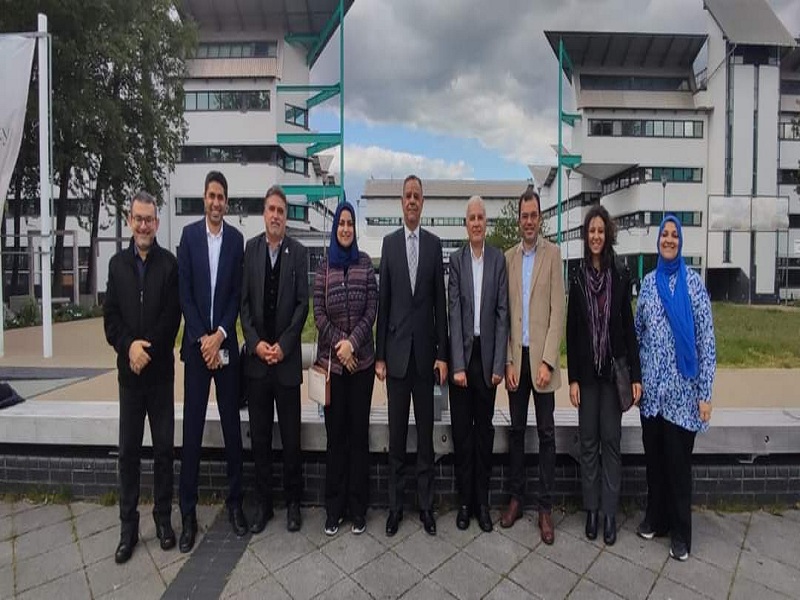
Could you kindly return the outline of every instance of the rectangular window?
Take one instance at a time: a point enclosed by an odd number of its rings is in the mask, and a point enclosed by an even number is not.
[[[664,124],[664,137],[673,137],[674,133],[674,122],[672,121],[665,121]]]
[[[197,109],[197,97],[196,93],[192,92],[186,92],[185,97],[184,110],[189,111],[193,111]]]
[[[664,135],[664,122],[662,121],[654,121],[654,137],[663,137]]]
[[[203,111],[209,109],[209,97],[208,93],[204,92],[199,92],[197,95],[197,110]]]
[[[729,230],[723,233],[723,263],[731,263],[731,231]]]
[[[694,137],[694,122],[690,121],[685,121],[684,124],[684,137],[690,138]]]

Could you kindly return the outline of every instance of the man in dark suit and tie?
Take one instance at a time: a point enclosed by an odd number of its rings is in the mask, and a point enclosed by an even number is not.
[[[183,528],[179,543],[180,552],[188,552],[193,547],[197,530],[196,508],[198,493],[198,475],[204,427],[211,379],[215,382],[216,398],[224,438],[229,488],[226,504],[231,525],[237,536],[244,536],[248,530],[242,507],[242,444],[238,403],[239,387],[237,319],[241,294],[243,246],[243,236],[237,229],[223,222],[228,204],[227,181],[221,172],[212,171],[206,176],[204,190],[205,219],[189,224],[183,230],[178,251],[180,302],[184,317],[184,330],[180,356],[185,363],[184,381],[183,441],[179,492]]]
[[[489,510],[488,491],[491,469],[494,429],[492,424],[495,402],[496,386],[502,381],[505,367],[508,326],[508,295],[505,259],[501,251],[485,244],[486,230],[486,215],[484,201],[478,196],[474,196],[467,202],[466,223],[469,242],[450,256],[449,291],[449,319],[451,339],[451,366],[452,375],[450,409],[460,506],[456,519],[457,527],[463,530],[469,528],[470,514],[476,514],[480,529],[487,532],[493,529]]]
[[[251,527],[252,533],[261,533],[273,515],[272,492],[272,459],[273,403],[277,408],[283,455],[283,474],[287,505],[287,530],[298,531],[301,527],[300,503],[302,490],[301,445],[300,441],[302,364],[301,334],[309,309],[308,270],[308,251],[303,245],[286,235],[288,204],[285,192],[278,186],[273,186],[266,193],[264,204],[265,232],[250,239],[245,250],[241,311],[241,317],[247,352],[245,371],[248,382],[248,405],[258,501],[257,512]]]
[[[378,378],[387,381],[390,437],[389,450],[389,496],[390,510],[386,524],[387,537],[395,534],[402,519],[405,484],[405,461],[410,400],[413,394],[417,439],[417,489],[421,520],[427,534],[436,535],[436,525],[432,510],[434,470],[433,437],[433,397],[434,371],[438,372],[439,384],[447,380],[447,360],[448,348],[446,302],[441,243],[437,236],[419,227],[424,200],[421,179],[410,174],[403,183],[402,203],[404,227],[383,238],[379,277],[380,281],[375,370]]]

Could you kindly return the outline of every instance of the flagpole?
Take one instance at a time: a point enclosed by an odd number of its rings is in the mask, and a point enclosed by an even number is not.
[[[51,358],[53,354],[52,327],[51,251],[51,214],[50,207],[51,193],[50,160],[50,103],[49,88],[50,72],[47,30],[48,24],[47,16],[40,13],[38,17],[38,31],[41,35],[38,39],[38,77],[40,188],[41,278],[43,341],[43,358]]]

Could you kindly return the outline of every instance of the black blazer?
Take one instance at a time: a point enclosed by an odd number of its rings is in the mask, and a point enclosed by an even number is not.
[[[595,380],[595,374],[586,295],[586,284],[583,265],[571,278],[567,319],[567,357],[569,382],[590,383]],[[619,267],[615,263],[612,267],[612,293],[609,330],[611,349],[613,357],[627,357],[632,382],[641,382],[641,370],[638,343],[636,336],[631,305],[631,281],[627,269]]]
[[[267,253],[267,236],[263,233],[248,240],[245,251],[241,303],[241,321],[246,345],[247,359],[244,369],[246,376],[256,378],[267,376],[271,367],[282,386],[296,386],[302,384],[302,364],[301,335],[309,309],[308,262],[308,250],[302,244],[285,235],[280,248],[281,256],[275,324],[277,340],[284,354],[284,360],[274,366],[266,365],[254,352],[259,341],[265,340],[264,307],[264,294]]]
[[[413,343],[417,372],[421,374],[433,372],[435,360],[448,361],[447,313],[441,240],[437,236],[419,227],[419,255],[415,291],[412,296],[406,251],[405,228],[401,228],[383,238],[379,277],[379,303],[376,336],[376,360],[386,361],[388,375],[397,378],[405,377],[407,371]]]
[[[239,345],[236,324],[241,296],[243,239],[242,233],[228,223],[224,223],[222,240],[216,280],[214,309],[214,323],[210,321],[211,297],[210,269],[205,218],[184,227],[178,249],[180,303],[184,316],[184,331],[180,356],[186,361],[186,351],[198,342],[203,335],[212,333],[221,325],[228,335],[220,348],[228,349],[231,364],[238,362]]]
[[[508,337],[508,282],[504,254],[498,249],[485,244],[483,263],[483,277],[481,289],[480,336],[483,377],[487,386],[492,387],[491,379],[493,374],[504,377]],[[474,340],[474,284],[472,270],[472,255],[469,242],[451,255],[448,286],[449,318],[451,341],[451,357],[450,374],[467,370]]]
[[[117,253],[110,259],[107,285],[103,308],[104,329],[107,341],[117,351],[118,382],[123,386],[136,389],[152,385],[172,383],[174,376],[174,346],[181,316],[178,294],[178,266],[175,257],[167,250],[154,243],[147,257],[144,281],[141,287],[132,242],[129,247]],[[151,347],[144,350],[151,356],[151,361],[137,377],[130,369],[128,354],[130,346],[135,339],[144,339],[151,343]]]

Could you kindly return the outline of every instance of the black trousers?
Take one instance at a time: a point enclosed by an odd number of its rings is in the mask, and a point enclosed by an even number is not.
[[[391,510],[401,510],[403,506],[406,472],[405,463],[410,406],[412,394],[417,435],[417,491],[420,510],[431,510],[433,503],[434,462],[433,441],[433,364],[427,372],[419,373],[415,363],[413,346],[405,378],[387,377],[388,411],[390,436],[389,447],[389,504]]]
[[[660,414],[651,418],[641,417],[642,435],[646,464],[646,477],[648,486],[646,518],[656,531],[670,531],[673,539],[685,542],[691,552],[692,455],[696,434],[664,419]]]
[[[174,395],[174,386],[172,382],[141,389],[119,387],[120,412],[119,425],[120,519],[123,524],[135,524],[138,520],[139,514],[137,510],[140,488],[140,465],[145,414],[148,418],[153,446],[154,464],[154,512],[158,518],[166,520],[170,519],[173,487]]]
[[[272,489],[272,450],[274,419],[274,410],[277,409],[278,422],[282,446],[284,490],[287,503],[300,502],[302,494],[301,421],[301,409],[300,386],[283,386],[278,383],[273,373],[266,377],[248,379],[248,406],[252,449],[255,466],[255,484],[257,499],[264,507],[271,508],[273,504]]]
[[[556,458],[554,413],[555,401],[555,392],[539,393],[534,390],[528,348],[523,348],[520,378],[517,390],[509,393],[509,404],[511,419],[511,426],[509,431],[510,493],[524,504],[525,482],[525,435],[527,423],[529,396],[533,393],[537,431],[539,439],[539,486],[538,509],[548,513],[552,508],[552,496],[555,480],[555,462]]]
[[[611,516],[616,515],[621,483],[621,461],[620,448],[622,415],[615,386],[612,382],[596,378],[592,383],[580,384],[579,426],[582,491],[585,510],[596,511],[601,508],[604,515]]]
[[[466,373],[468,386],[463,388],[450,383],[450,411],[455,458],[456,475],[460,505],[475,508],[481,505],[488,505],[488,489],[491,470],[494,430],[492,423],[495,404],[496,387],[487,386],[484,379],[480,343],[480,338],[475,338]]]
[[[180,477],[180,505],[182,516],[194,513],[198,497],[198,481],[204,428],[211,380],[215,382],[216,398],[225,446],[229,491],[226,500],[226,506],[240,505],[242,501],[242,446],[240,417],[238,404],[239,392],[239,367],[237,361],[214,371],[207,369],[198,343],[186,351],[185,362],[183,441]]]
[[[341,375],[331,373],[331,403],[324,411],[327,440],[325,496],[326,511],[329,517],[339,519],[348,512],[351,517],[365,517],[367,508],[369,488],[369,417],[375,376],[373,367],[352,374],[345,370]]]

